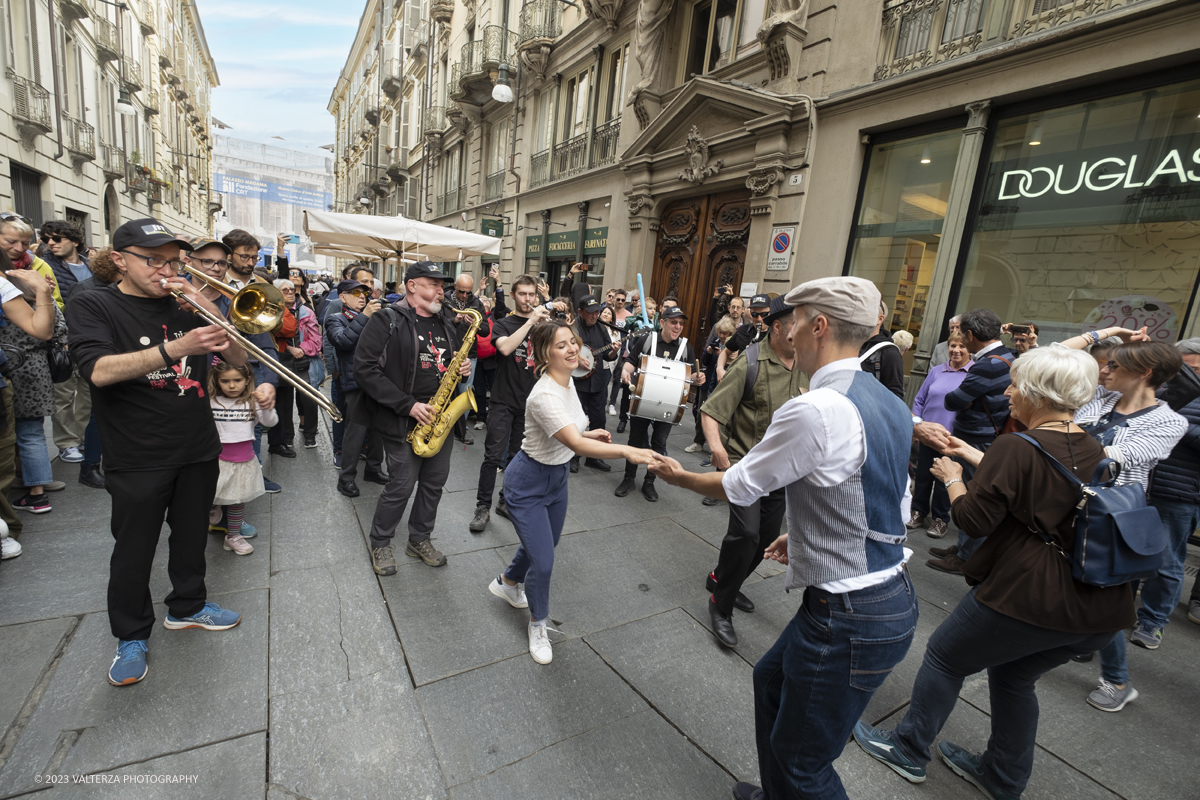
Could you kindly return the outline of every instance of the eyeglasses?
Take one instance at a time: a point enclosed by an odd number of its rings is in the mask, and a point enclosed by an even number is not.
[[[283,293],[295,293],[295,288],[286,288],[286,287],[279,290]]]
[[[1110,372],[1115,371],[1119,367],[1118,363],[1112,360],[1108,360],[1105,365]]]
[[[193,257],[190,260],[195,263],[199,264],[203,268],[207,269],[211,265],[215,265],[222,270],[226,270],[230,267],[230,262],[223,259],[219,260],[215,259],[202,259]]]
[[[350,293],[354,296],[364,298],[368,297],[368,292],[361,290],[356,290]]]
[[[160,269],[166,266],[170,266],[175,273],[183,272],[184,262],[177,260],[172,260],[143,255],[132,251],[122,250],[121,253],[125,255],[132,255],[144,260],[149,267],[153,269]]]
[[[771,312],[767,311],[759,312],[751,310],[749,313],[752,318],[763,318],[767,316]]]
[[[22,215],[11,212],[0,213],[0,220],[5,222],[17,220],[21,221],[29,225],[33,224],[31,219]]]
[[[258,258],[258,254],[239,254],[235,253],[233,257],[246,261],[257,261]]]
[[[289,277],[297,277],[302,278],[303,276],[304,275],[300,272],[296,271],[290,271],[289,273]]]

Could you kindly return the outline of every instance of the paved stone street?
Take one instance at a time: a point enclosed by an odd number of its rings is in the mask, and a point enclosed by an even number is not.
[[[269,458],[266,473],[286,488],[249,505],[247,518],[261,531],[248,558],[224,552],[214,537],[208,549],[209,598],[243,613],[242,625],[228,632],[154,630],[145,682],[115,689],[104,678],[115,648],[105,613],[109,496],[76,484],[76,467],[55,461],[55,475],[69,486],[53,496],[54,512],[26,519],[23,556],[0,565],[0,730],[0,796],[163,798],[627,798],[721,800],[736,779],[757,781],[752,705],[751,667],[794,613],[800,597],[783,593],[779,568],[765,565],[745,590],[759,609],[734,617],[742,643],[737,653],[722,650],[708,630],[704,576],[714,566],[727,515],[726,506],[703,507],[699,497],[660,484],[661,502],[611,495],[620,477],[585,468],[571,479],[570,517],[556,557],[551,622],[560,631],[551,666],[539,666],[526,654],[526,617],[490,595],[485,586],[510,559],[518,539],[510,522],[496,516],[482,536],[467,532],[483,445],[457,446],[433,541],[449,558],[448,566],[432,570],[398,550],[399,572],[381,580],[370,569],[365,534],[380,487],[367,483],[354,503],[337,493],[326,429],[317,450],[300,450],[296,460]],[[1098,663],[1065,665],[1041,681],[1039,747],[1028,798],[1179,798],[1196,796],[1195,728],[1188,708],[1200,708],[1200,632],[1179,608],[1158,652],[1129,647],[1132,677],[1142,696],[1120,714],[1102,714],[1083,702],[1098,678]],[[929,538],[916,533],[913,575],[921,599],[919,632],[908,657],[874,697],[866,716],[892,725],[902,715],[929,636],[967,589],[962,580],[924,567]],[[912,786],[850,744],[837,765],[852,798],[956,798],[977,796],[974,789],[936,761],[925,784]],[[943,736],[976,751],[987,743],[989,701],[985,675],[969,679]],[[168,591],[165,538],[158,555],[151,591],[159,603]],[[46,776],[113,775],[121,783],[47,785]],[[126,783],[128,776],[197,776],[191,784]],[[691,429],[675,430],[671,449],[679,455]]]

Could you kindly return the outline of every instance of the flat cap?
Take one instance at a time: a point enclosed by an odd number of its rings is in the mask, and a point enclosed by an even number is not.
[[[839,276],[815,279],[802,284],[789,291],[784,299],[788,306],[811,306],[830,317],[855,324],[872,327],[877,323],[880,307],[881,293],[871,281],[858,277]]]

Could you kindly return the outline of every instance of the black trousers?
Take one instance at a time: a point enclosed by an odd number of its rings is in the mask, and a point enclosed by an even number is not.
[[[647,448],[649,439],[649,448],[662,455],[667,455],[666,443],[671,430],[672,426],[665,421],[653,421],[635,416],[629,423],[629,446],[636,448]],[[638,465],[627,460],[625,470],[625,478],[631,480],[636,477],[638,470]],[[647,471],[645,481],[651,483],[655,481],[655,476]],[[653,433],[648,431],[653,425]]]
[[[383,447],[380,436],[357,422],[346,421],[343,436],[342,465],[339,475],[339,482],[352,482],[356,480],[359,461],[365,455],[366,463],[365,472],[382,473]],[[345,405],[358,403],[363,390],[355,390],[344,394]]]
[[[497,469],[504,468],[520,449],[524,436],[525,420],[524,409],[514,409],[502,403],[495,402],[490,405],[484,456],[480,471],[477,493],[477,505],[490,509],[496,481]],[[499,500],[503,501],[504,495],[501,489]]]
[[[594,430],[600,430],[605,429],[606,421],[605,401],[606,397],[606,391],[587,392],[576,390],[582,407],[588,419],[589,429]]]
[[[629,422],[630,393],[628,384],[622,382],[620,372],[618,371],[614,381],[610,396],[610,404],[616,405],[618,393],[620,394],[619,415],[620,422]]]
[[[112,499],[111,529],[115,542],[110,563],[110,577],[107,595],[109,620],[113,635],[120,640],[148,640],[155,620],[149,586],[151,569],[164,517],[170,529],[168,567],[172,590],[165,600],[169,613],[177,618],[189,616],[201,610],[206,602],[205,574],[206,566],[204,551],[208,540],[208,513],[214,499],[219,472],[218,459],[176,468],[146,471],[106,471],[106,488]]]
[[[316,435],[318,420],[317,403],[302,392],[298,392],[290,383],[280,378],[276,390],[276,409],[279,420],[278,424],[268,429],[268,445],[293,445],[295,430],[293,415],[293,404],[299,409],[299,413],[304,419],[302,434],[307,437]],[[290,354],[280,353],[279,358],[281,365],[295,372],[294,359]],[[307,383],[308,377],[308,367],[296,374]]]
[[[477,406],[476,416],[478,421],[486,423],[488,419],[488,406],[489,400],[488,396],[495,374],[495,368],[490,370],[477,366],[474,382],[474,390]]]
[[[713,596],[719,612],[727,617],[732,614],[735,597],[745,581],[761,562],[765,550],[780,534],[786,510],[785,488],[779,488],[746,508],[729,503],[729,521],[726,535],[723,539],[714,575],[718,587]]]
[[[707,440],[702,427],[701,407],[709,394],[705,386],[699,386],[697,390],[696,400],[693,404],[693,413],[695,424],[695,431],[693,443],[700,444],[706,444]]]

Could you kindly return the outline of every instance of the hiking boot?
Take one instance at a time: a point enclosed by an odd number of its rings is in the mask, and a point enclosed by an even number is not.
[[[1098,686],[1087,698],[1088,704],[1102,711],[1109,712],[1119,712],[1130,702],[1136,699],[1140,695],[1130,682],[1127,682],[1124,688],[1120,688],[1102,678]]]
[[[379,548],[372,548],[371,553],[372,565],[375,573],[379,575],[392,575],[396,573],[397,568],[393,552],[392,545],[389,544]]]
[[[938,748],[942,755],[944,762],[958,775],[973,785],[990,800],[1015,800],[1018,796],[1001,791],[983,768],[980,757],[950,742],[944,740],[939,743]]]
[[[948,522],[936,518],[930,525],[926,532],[928,537],[937,539],[942,538],[947,534]]]
[[[927,565],[936,570],[948,573],[961,575],[965,561],[954,554],[938,559],[931,559],[927,561]]]
[[[945,548],[933,547],[929,548],[929,553],[939,558],[945,558],[951,556],[956,555],[958,551],[958,547],[956,544]]]
[[[634,479],[625,477],[614,491],[614,495],[618,497],[626,497],[636,486]]]
[[[891,738],[892,732],[887,729],[876,728],[860,720],[853,729],[854,739],[867,754],[884,764],[912,783],[925,782],[927,770],[902,755],[893,743]]]
[[[469,531],[473,533],[480,533],[484,531],[489,521],[490,516],[489,509],[484,506],[477,506],[472,520],[469,524]]]
[[[503,518],[511,520],[505,500],[501,497],[496,507],[496,513]]]
[[[148,647],[145,640],[119,640],[115,656],[108,672],[108,681],[115,686],[122,686],[129,685],[143,680],[148,672],[147,659]]]
[[[1130,642],[1149,650],[1155,650],[1160,647],[1163,635],[1163,628],[1152,626],[1139,623],[1133,630],[1130,637]]]
[[[447,561],[446,557],[432,545],[431,540],[427,539],[419,543],[408,542],[406,546],[406,555],[416,558],[420,558],[423,562],[432,567],[439,567],[445,565]]]
[[[905,525],[909,528],[917,528],[924,527],[926,515],[920,512],[913,510],[910,519]]]

